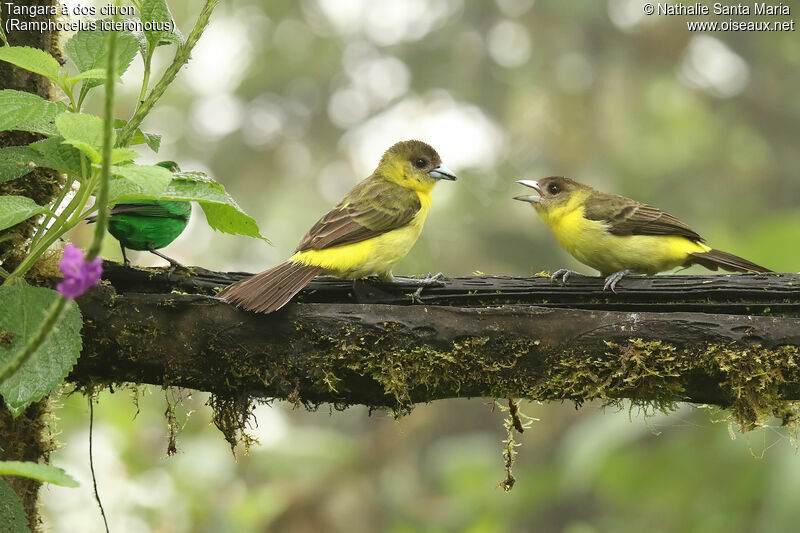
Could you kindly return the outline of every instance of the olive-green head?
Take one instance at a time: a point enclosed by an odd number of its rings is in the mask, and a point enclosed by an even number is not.
[[[397,142],[384,153],[375,173],[406,188],[426,192],[430,191],[439,180],[456,180],[455,174],[443,164],[438,153],[429,144],[416,140]]]

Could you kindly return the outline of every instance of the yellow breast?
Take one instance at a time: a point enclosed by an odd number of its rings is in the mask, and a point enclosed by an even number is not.
[[[563,207],[553,209],[549,212],[540,209],[540,215],[552,230],[560,244],[579,261],[607,275],[622,270],[636,270],[653,274],[681,266],[685,263],[689,253],[708,251],[709,247],[680,236],[664,236],[636,235],[620,236],[609,233],[607,224],[603,221],[589,220],[584,217],[583,198],[576,198]]]
[[[355,279],[391,271],[392,267],[407,255],[420,235],[431,204],[431,193],[417,191],[422,206],[413,219],[404,226],[361,242],[318,250],[310,250],[298,252],[291,257],[290,261],[301,262],[308,265],[321,266],[329,274],[344,278]]]

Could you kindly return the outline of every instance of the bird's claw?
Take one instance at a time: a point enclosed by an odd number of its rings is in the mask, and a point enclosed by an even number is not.
[[[559,269],[550,276],[550,283],[559,283],[563,285],[566,285],[569,278],[573,275],[579,275],[581,274],[573,270],[565,269]]]
[[[440,272],[434,275],[429,272],[427,276],[420,280],[415,280],[419,285],[416,291],[412,295],[412,299],[414,303],[422,304],[421,295],[423,290],[428,287],[439,287],[444,286],[443,279],[445,279],[444,273]]]
[[[605,278],[605,282],[604,284],[603,291],[610,289],[615,295],[617,292],[615,289],[617,284],[624,276],[633,272],[632,270],[621,270],[610,275]]]
[[[434,275],[429,272],[424,279],[420,280],[423,284],[423,286],[444,286],[443,280],[445,279],[444,273],[440,272]]]

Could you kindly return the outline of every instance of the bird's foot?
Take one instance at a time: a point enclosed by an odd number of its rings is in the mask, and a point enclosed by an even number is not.
[[[420,279],[416,278],[395,278],[394,283],[417,288],[411,296],[412,300],[416,303],[423,303],[420,298],[423,290],[429,287],[440,287],[444,286],[445,275],[440,272],[434,275],[430,273],[424,278]]]
[[[440,287],[444,286],[444,281],[445,277],[443,273],[440,272],[434,275],[430,273],[424,278],[416,278],[394,277],[394,284],[403,285],[410,287],[418,287],[422,288],[429,287]]]
[[[612,292],[616,294],[615,288],[618,282],[625,276],[629,274],[638,273],[638,271],[630,269],[626,269],[615,272],[606,277],[603,289],[604,292],[610,288]]]
[[[445,278],[444,274],[440,272],[434,275],[429,272],[425,279],[420,280],[421,284],[418,289],[414,292],[413,296],[414,302],[422,304],[421,295],[424,288],[429,287],[440,287],[444,286],[443,279]]]
[[[120,242],[121,251],[123,259],[123,263],[125,267],[129,267],[131,266],[131,262],[128,258],[126,252],[126,248]]]
[[[147,249],[152,253],[169,262],[170,263],[170,267],[167,272],[170,275],[172,275],[178,267],[184,267],[180,263],[173,259],[158,251],[155,248],[151,247]]]
[[[568,269],[559,269],[550,276],[551,283],[559,283],[563,285],[566,285],[569,278],[573,275],[583,276],[579,272]]]

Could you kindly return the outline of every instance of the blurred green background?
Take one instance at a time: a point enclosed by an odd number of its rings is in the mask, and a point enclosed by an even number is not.
[[[186,170],[203,170],[224,184],[275,245],[212,232],[198,208],[187,232],[164,252],[182,262],[212,269],[258,271],[284,260],[314,221],[374,168],[383,150],[398,140],[417,137],[432,144],[461,180],[439,184],[423,236],[395,273],[407,275],[441,271],[452,276],[473,273],[521,275],[564,267],[591,272],[564,253],[530,208],[510,199],[521,190],[515,179],[563,175],[658,206],[685,220],[716,246],[779,271],[800,271],[800,98],[800,50],[797,33],[689,33],[684,17],[644,17],[640,0],[569,2],[557,0],[312,0],[267,2],[236,0],[221,4],[187,67],[145,124],[145,130],[163,134],[162,150],[147,160],[175,159]],[[140,392],[138,416],[130,391],[103,392],[96,410],[95,449],[98,482],[113,531],[138,532],[551,532],[711,532],[792,531],[800,519],[800,462],[793,441],[775,425],[743,436],[731,431],[721,414],[686,405],[674,413],[645,419],[639,414],[587,406],[523,404],[523,412],[541,419],[522,438],[514,491],[507,495],[495,486],[502,478],[503,415],[482,400],[455,400],[420,406],[401,420],[362,409],[309,413],[281,403],[258,407],[255,432],[262,444],[234,458],[220,433],[212,427],[204,393],[184,398],[177,414],[184,425],[177,457],[166,458],[165,392],[151,387]],[[100,531],[101,523],[93,502],[87,460],[88,408],[83,396],[69,396],[55,413],[61,448],[52,459],[82,481],[81,489],[44,488],[44,509],[49,531]],[[125,78],[116,114],[128,116],[137,95],[142,63],[138,59]],[[178,26],[187,34],[200,6],[195,0],[170,1]],[[156,257],[131,253],[140,264],[162,265]],[[120,259],[115,240],[105,245],[105,257]],[[155,57],[160,70],[172,55],[166,48]],[[89,242],[89,229],[74,232],[75,242]]]

